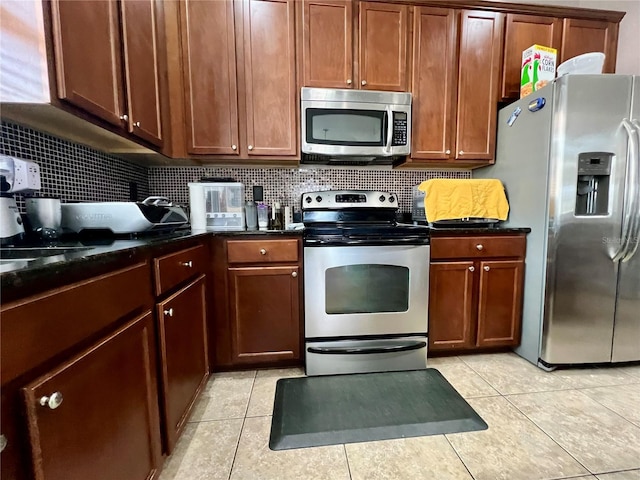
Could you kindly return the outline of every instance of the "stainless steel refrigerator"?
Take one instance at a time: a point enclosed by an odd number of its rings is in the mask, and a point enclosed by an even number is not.
[[[474,178],[499,178],[504,182],[510,205],[510,214],[505,226],[529,226],[532,230],[527,239],[527,246],[522,341],[516,353],[545,369],[563,365],[634,361],[640,358],[640,175],[638,146],[640,141],[640,77],[617,75],[568,75],[560,78],[538,91],[502,109],[499,114],[496,162],[494,166],[474,171]]]

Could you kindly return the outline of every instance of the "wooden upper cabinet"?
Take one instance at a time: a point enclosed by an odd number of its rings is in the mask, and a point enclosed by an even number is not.
[[[563,27],[562,44],[559,64],[578,55],[590,52],[601,52],[606,55],[603,73],[615,73],[617,51],[618,35],[618,24],[611,22],[593,20],[565,18]]]
[[[353,69],[353,4],[351,0],[305,0],[302,11],[303,21],[303,85],[310,87],[337,88],[353,88],[354,84]]]
[[[182,50],[187,152],[191,154],[226,154],[235,155],[239,154],[237,81],[236,72],[236,51],[233,1],[201,1],[183,0],[180,4]]]
[[[95,2],[91,0],[76,1],[52,0],[52,27],[57,79],[58,97],[114,125],[123,126],[124,98],[121,64],[121,50],[119,30],[118,5],[115,0]]]
[[[522,58],[522,52],[529,47],[536,44],[554,48],[560,53],[562,38],[562,20],[557,18],[540,16],[513,14],[507,14],[506,17],[503,66],[501,95],[503,99],[520,98],[520,85]]]
[[[158,58],[158,41],[155,6],[155,0],[140,0],[132,1],[128,0],[121,3],[122,17],[124,63],[128,110],[128,127],[130,132],[158,146],[162,146],[163,142],[161,122]]]
[[[500,13],[477,11],[462,11],[459,63],[456,145],[455,159],[494,160],[497,106],[500,82],[500,70],[502,59],[504,15]]]
[[[457,58],[457,16],[456,10],[425,7],[415,7],[413,18],[413,63],[411,89],[412,95],[412,138],[411,157],[415,159],[449,159],[454,146],[452,133],[455,129],[455,121]]]
[[[375,90],[400,91],[407,91],[408,87],[407,57],[408,51],[408,19],[409,6],[400,4],[390,4],[367,2],[359,2],[359,88]]]
[[[295,31],[294,0],[243,0],[243,61],[238,61],[244,68],[244,82],[241,86],[244,92],[246,104],[246,114],[244,120],[246,127],[247,155],[251,156],[298,155],[297,137],[298,139],[297,114],[299,107],[299,96],[296,81]],[[202,2],[208,4],[217,2]]]

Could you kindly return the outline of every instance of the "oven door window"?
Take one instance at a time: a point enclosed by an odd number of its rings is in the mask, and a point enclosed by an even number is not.
[[[325,313],[334,315],[364,313],[407,312],[409,306],[409,269],[403,266],[374,264],[357,264],[328,268],[325,272]]]
[[[320,144],[348,146],[385,146],[384,136],[387,129],[387,116],[386,111],[345,109],[306,108],[306,143],[311,144]]]

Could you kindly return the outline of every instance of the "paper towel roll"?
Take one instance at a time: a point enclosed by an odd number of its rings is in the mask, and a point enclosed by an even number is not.
[[[190,222],[192,230],[206,230],[207,222],[206,218],[205,199],[204,189],[196,185],[194,186],[189,185],[190,189]]]

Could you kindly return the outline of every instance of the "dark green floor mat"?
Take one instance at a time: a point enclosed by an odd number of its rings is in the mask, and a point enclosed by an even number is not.
[[[269,446],[273,450],[280,450],[316,446],[482,430],[489,427],[436,369],[294,378],[280,379],[277,384]]]

